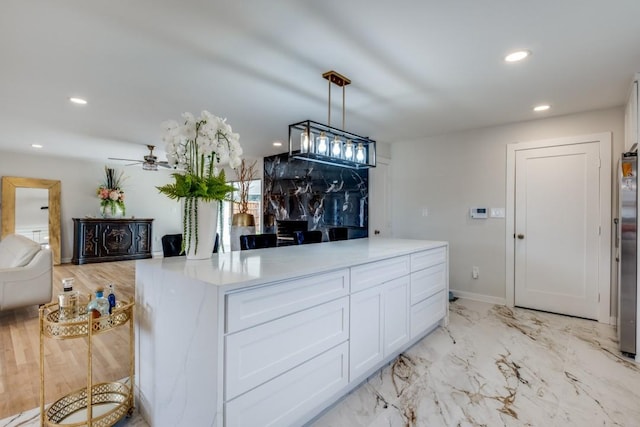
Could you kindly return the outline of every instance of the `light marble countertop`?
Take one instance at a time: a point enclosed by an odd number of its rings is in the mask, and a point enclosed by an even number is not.
[[[139,260],[139,264],[169,272],[180,273],[189,278],[198,280],[230,290],[253,286],[290,278],[315,274],[381,260],[387,258],[409,254],[413,252],[446,246],[448,242],[407,239],[390,239],[378,237],[295,246],[290,246],[213,254],[212,258],[204,260],[188,260],[184,257],[176,257]]]

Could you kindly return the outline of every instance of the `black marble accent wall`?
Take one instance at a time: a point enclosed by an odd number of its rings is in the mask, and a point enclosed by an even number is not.
[[[347,227],[349,238],[368,237],[368,183],[369,173],[368,169],[358,170],[312,162],[288,157],[287,153],[264,158],[263,203],[264,219],[263,233],[276,233],[276,220],[292,220],[307,221],[308,230],[323,230],[323,241],[328,240],[328,229],[335,227]]]

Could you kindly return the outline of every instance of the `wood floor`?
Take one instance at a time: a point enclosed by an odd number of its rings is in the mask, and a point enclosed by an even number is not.
[[[0,419],[40,406],[39,343],[39,314],[37,306],[0,312]],[[60,340],[45,339],[45,401],[50,403],[69,392],[86,386],[87,352],[87,339]],[[116,296],[121,301],[133,301],[135,290],[135,261],[116,262],[82,265],[65,264],[54,267],[54,299],[62,289],[61,280],[67,277],[75,277],[74,288],[85,295],[93,293],[95,288],[111,282],[115,284]],[[121,327],[114,330],[94,337],[93,358],[94,382],[118,380],[128,375],[129,327]]]

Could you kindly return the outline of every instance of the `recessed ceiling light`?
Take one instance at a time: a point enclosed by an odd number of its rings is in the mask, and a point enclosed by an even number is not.
[[[522,60],[526,58],[531,55],[531,52],[527,50],[518,50],[520,51],[515,51],[505,56],[504,60],[507,62],[517,62]]]
[[[43,148],[43,146],[39,144],[31,144],[31,147],[38,149]]]
[[[539,105],[533,108],[534,111],[538,112],[545,111],[550,109],[550,105],[545,104],[543,105]]]
[[[278,141],[274,141],[276,142],[273,142],[273,146],[276,147],[280,147],[282,146],[282,142]]]
[[[76,104],[82,105],[86,105],[87,103],[88,102],[84,99],[76,97],[73,97],[69,98],[69,101]]]

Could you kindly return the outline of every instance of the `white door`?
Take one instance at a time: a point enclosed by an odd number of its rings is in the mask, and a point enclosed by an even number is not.
[[[597,142],[517,150],[515,157],[515,226],[514,232],[515,256],[515,306],[530,308],[593,319],[598,319],[599,235],[600,214],[599,209],[599,146]]]
[[[391,184],[389,171],[390,165],[390,160],[378,157],[375,168],[369,169],[369,237],[374,237],[378,236],[387,237],[391,237],[391,209],[389,189]]]

